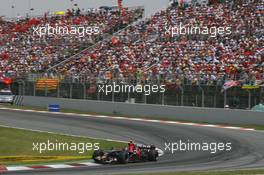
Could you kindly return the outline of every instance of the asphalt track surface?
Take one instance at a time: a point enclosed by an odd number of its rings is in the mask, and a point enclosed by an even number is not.
[[[145,144],[153,144],[164,150],[165,148],[165,142],[178,142],[179,140],[197,142],[205,142],[209,143],[216,142],[232,142],[232,150],[219,152],[215,154],[203,151],[191,151],[183,152],[179,151],[173,154],[169,151],[165,151],[163,156],[156,162],[135,163],[124,165],[105,165],[97,167],[93,167],[53,170],[41,170],[30,172],[14,172],[6,174],[19,174],[58,175],[62,174],[66,175],[75,174],[73,175],[102,174],[129,173],[133,172],[137,173],[150,172],[165,172],[203,170],[232,170],[250,168],[264,168],[264,132],[248,131],[242,131],[227,129],[223,129],[204,127],[185,126],[172,124],[153,123],[138,121],[131,121],[111,119],[73,116],[69,116],[28,112],[0,110],[0,125],[23,128],[67,134],[76,135],[123,140],[127,140],[133,137],[137,142]]]

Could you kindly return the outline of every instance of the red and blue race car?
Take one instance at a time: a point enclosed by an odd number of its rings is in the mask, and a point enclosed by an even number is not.
[[[156,151],[156,147],[152,145],[147,146],[143,145],[134,145],[134,149],[132,150],[129,149],[129,147],[121,150],[108,150],[104,151],[102,150],[98,150],[94,151],[93,155],[93,159],[96,163],[107,164],[122,164],[138,162],[155,161],[156,161],[159,155],[157,149]]]

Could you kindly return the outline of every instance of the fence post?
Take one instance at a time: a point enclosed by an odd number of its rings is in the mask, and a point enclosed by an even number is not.
[[[203,88],[202,91],[202,107],[205,107],[205,96]]]
[[[112,102],[114,102],[115,94],[113,90],[112,93]]]
[[[25,82],[26,81],[22,80],[22,95],[25,96],[26,95],[25,90],[25,88],[26,84],[25,86]]]
[[[49,96],[48,95],[47,85],[47,81],[45,81],[45,97]]]
[[[204,94],[204,90],[199,84],[199,89],[201,89],[202,93],[202,105],[200,106],[205,107],[205,99]]]
[[[100,92],[97,87],[97,101],[100,101]]]
[[[260,88],[260,102],[258,102],[264,104],[264,87],[262,85]]]
[[[165,105],[165,92],[166,92],[165,90],[162,94],[162,105]],[[164,85],[165,84],[163,80],[162,83],[159,77],[157,81],[158,81],[158,86]]]
[[[250,111],[251,107],[251,92],[252,91],[248,90],[248,108]]]
[[[214,108],[216,108],[217,104],[217,95],[215,93],[214,98]]]
[[[36,96],[36,83],[37,82],[33,81],[33,96]]]
[[[144,94],[144,104],[147,104],[147,97],[145,93]]]
[[[60,98],[60,87],[61,83],[59,81],[57,88],[57,98]]]
[[[224,93],[224,109],[226,107],[227,103],[227,90],[225,90]]]
[[[72,89],[73,91],[72,83],[70,83],[70,99],[72,99]]]
[[[218,107],[217,106],[217,96],[218,90],[218,86],[216,85],[214,97],[214,108]]]
[[[165,92],[163,92],[162,95],[162,105],[165,105]]]
[[[22,86],[21,85],[22,83],[18,81],[18,95],[22,95]]]
[[[130,102],[130,91],[128,91],[128,102]]]
[[[86,85],[87,84],[83,83],[83,99],[86,99],[87,94],[85,93],[87,92],[86,89]]]
[[[179,86],[179,87],[181,91],[181,106],[184,106],[184,88],[181,86]]]

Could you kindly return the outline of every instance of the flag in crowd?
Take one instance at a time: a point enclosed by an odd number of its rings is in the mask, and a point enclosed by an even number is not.
[[[234,87],[241,85],[240,84],[240,82],[238,81],[231,80],[229,81],[228,81],[224,84],[222,88],[222,92],[226,91],[226,90],[231,88]]]

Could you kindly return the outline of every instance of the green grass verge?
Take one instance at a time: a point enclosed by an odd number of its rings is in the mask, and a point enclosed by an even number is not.
[[[102,113],[88,112],[76,110],[68,109],[61,109],[61,112],[68,113],[84,114],[95,115],[105,115],[123,117],[133,117],[142,118],[142,116],[134,116],[120,114],[116,113],[112,114],[106,113]],[[224,123],[214,123],[202,122],[198,122],[196,123],[205,124],[215,124],[229,126],[235,126],[239,127],[250,128],[258,130],[264,130],[264,125],[244,125],[232,124],[232,125]],[[24,106],[18,106],[6,105],[2,105],[2,106],[10,108],[20,109],[31,110],[36,110],[47,111],[47,108],[40,107]],[[171,120],[173,119],[165,117],[161,118],[148,116],[143,116],[146,119],[158,119],[167,120]],[[183,120],[177,120],[175,121],[184,122],[193,122],[195,121]]]
[[[262,175],[264,174],[264,170],[240,170],[236,171],[218,171],[202,172],[182,172],[166,173],[160,173],[138,174],[118,174],[121,175]]]
[[[76,137],[57,134],[53,134],[44,132],[38,132],[4,127],[0,127],[0,165],[7,165],[30,164],[49,163],[53,162],[78,161],[87,160],[91,159],[92,154],[95,147],[94,143],[99,143],[100,149],[108,149],[112,147],[117,148],[121,148],[125,146],[124,143],[109,141],[102,140],[83,137]],[[33,143],[43,143],[48,144],[48,140],[51,143],[56,144],[59,149],[51,151],[44,151],[41,153],[37,149],[33,150]],[[65,144],[64,146],[58,146],[59,142]],[[42,144],[42,148],[44,148],[44,144]],[[53,145],[49,147],[52,149]]]

